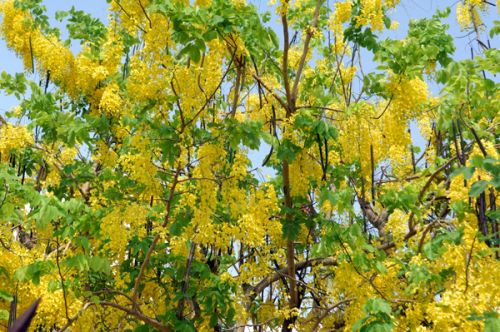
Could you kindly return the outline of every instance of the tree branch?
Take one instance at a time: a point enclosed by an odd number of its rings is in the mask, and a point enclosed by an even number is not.
[[[281,276],[287,273],[287,267],[278,270],[274,273],[264,279],[255,286],[249,290],[254,294],[250,294],[251,298],[253,298],[261,292],[271,284],[279,280]],[[326,266],[331,266],[337,264],[337,260],[332,257],[327,257],[329,258],[312,259],[300,262],[295,264],[295,270],[298,271],[309,267],[321,265]]]
[[[303,51],[301,57],[296,75],[294,82],[292,91],[291,96],[291,100],[289,100],[289,104],[291,101],[291,107],[295,107],[295,105],[298,93],[298,87],[305,64],[305,61],[307,57],[307,53],[309,52],[309,46],[314,30],[318,27],[320,9],[322,4],[323,0],[317,0],[311,28],[309,28],[306,34]]]
[[[138,310],[130,309],[128,308],[120,305],[113,302],[103,301],[102,300],[99,304],[102,306],[107,306],[112,307],[125,312],[130,315],[135,317],[140,320],[148,324],[149,324],[157,329],[162,332],[170,332],[172,331],[168,326],[164,325],[160,322],[143,314],[143,313],[136,311]]]

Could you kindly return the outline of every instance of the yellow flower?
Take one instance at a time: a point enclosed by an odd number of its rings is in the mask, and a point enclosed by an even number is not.
[[[348,21],[350,19],[351,15],[352,5],[352,1],[348,0],[350,1],[340,2],[339,2],[335,4],[334,21],[340,23],[344,23]]]
[[[101,110],[107,113],[114,115],[118,115],[120,112],[122,106],[122,102],[121,98],[119,94],[119,88],[117,84],[113,82],[105,88],[101,98],[99,106]]]
[[[393,22],[392,20],[389,28],[389,29],[393,30],[397,30],[399,27],[399,22],[393,20]]]
[[[9,124],[11,123],[7,123],[0,127],[0,151],[1,161],[7,161],[9,157],[10,152],[15,150],[24,148],[29,146],[34,143],[32,134],[29,132],[25,126],[15,125]]]
[[[456,10],[456,14],[457,20],[462,30],[466,29],[467,28],[471,25],[472,20],[470,12],[470,8],[466,5],[459,3],[457,6]]]

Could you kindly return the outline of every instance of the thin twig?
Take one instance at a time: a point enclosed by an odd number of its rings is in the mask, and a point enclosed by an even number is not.
[[[466,293],[468,289],[469,285],[469,271],[470,265],[472,258],[472,253],[476,238],[477,238],[477,235],[475,235],[473,239],[469,253],[467,260],[465,272],[465,286],[464,293]]]
[[[298,88],[302,73],[309,50],[309,45],[315,29],[317,28],[319,21],[319,16],[321,5],[324,0],[317,0],[314,14],[313,19],[311,26],[308,30],[305,37],[303,51],[300,60],[298,68],[296,74],[291,95],[291,103],[292,103],[291,107],[294,107],[298,94]]]
[[[194,255],[196,248],[196,244],[192,243],[191,247],[186,264],[186,269],[182,283],[182,290],[181,288],[182,297],[180,301],[179,302],[177,310],[177,314],[176,314],[178,319],[183,319],[182,314],[184,308],[185,300],[185,296],[187,291],[189,287],[189,284],[190,272]]]
[[[103,306],[107,306],[112,307],[125,312],[130,315],[135,317],[140,320],[146,323],[151,325],[162,332],[168,332],[172,331],[168,326],[164,325],[160,322],[139,312],[136,310],[125,307],[120,305],[113,302],[105,301],[101,301],[99,304]]]
[[[148,15],[143,5],[142,4],[141,0],[138,0],[138,2],[145,16],[149,22],[149,26],[152,30],[152,21]]]
[[[69,316],[68,310],[68,306],[66,290],[64,282],[64,278],[61,271],[59,257],[59,244],[58,237],[56,237],[56,264],[58,269],[58,273],[60,277],[60,279],[62,290],[64,302],[65,312],[66,318],[69,323],[71,319]]]
[[[89,303],[85,303],[85,305],[79,310],[75,316],[71,317],[68,321],[62,328],[58,330],[58,332],[62,332],[69,328],[73,323],[74,322],[91,306],[95,304],[91,302],[87,302]]]

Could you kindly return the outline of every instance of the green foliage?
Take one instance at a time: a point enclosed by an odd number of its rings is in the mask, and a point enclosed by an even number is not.
[[[79,253],[74,256],[68,258],[64,261],[64,265],[70,268],[74,268],[78,271],[83,272],[89,272],[89,271],[98,273],[102,273],[108,275],[111,273],[110,263],[106,258],[95,256],[87,256],[81,253]]]
[[[490,38],[495,38],[493,37],[499,34],[500,34],[500,22],[499,20],[495,20],[494,23],[494,25],[490,30],[489,34]]]
[[[148,7],[151,12],[157,12],[169,17],[173,24],[174,31],[173,35],[174,41],[184,46],[176,55],[180,59],[187,56],[196,63],[200,62],[201,57],[206,51],[206,43],[215,38],[222,38],[231,33],[238,33],[244,41],[247,48],[255,58],[260,60],[265,56],[265,52],[278,46],[278,41],[274,31],[264,26],[254,6],[235,6],[232,1],[224,0],[214,0],[209,6],[193,8],[174,1],[153,1]]]
[[[365,312],[365,317],[357,321],[353,326],[352,331],[369,332],[387,332],[392,331],[394,325],[391,317],[392,309],[390,305],[383,299],[377,298],[372,299],[368,299],[366,303],[363,308],[364,314]]]
[[[54,263],[49,260],[44,261],[37,261],[31,264],[23,266],[15,271],[14,275],[14,279],[22,282],[29,281],[33,282],[36,286],[40,283],[40,279],[42,276],[50,274],[52,270],[56,267]]]
[[[1,309],[0,312],[0,320],[7,321],[8,321],[9,317],[9,311],[5,310],[6,309]]]
[[[381,42],[379,47],[375,53],[375,59],[383,64],[377,68],[382,69],[389,70],[396,74],[412,76],[419,75],[421,71],[431,65],[438,63],[442,66],[447,66],[451,61],[451,55],[454,51],[453,39],[447,32],[448,26],[442,23],[438,17],[434,17],[430,19],[424,19],[414,20],[410,22],[407,38],[403,40],[395,40],[387,39]]]
[[[18,8],[29,11],[33,19],[33,23],[34,27],[41,29],[44,33],[49,34],[53,34],[57,36],[60,34],[59,29],[50,26],[48,15],[47,17],[46,13],[47,9],[45,5],[42,4],[43,0],[14,0],[14,5]]]
[[[387,190],[381,195],[380,200],[383,205],[388,209],[389,214],[393,212],[397,208],[403,211],[407,212],[415,210],[415,204],[417,203],[418,193],[415,188],[411,186],[407,186],[401,190]]]
[[[472,315],[468,317],[468,320],[479,320],[484,322],[484,328],[483,332],[494,332],[500,330],[500,320],[499,316],[497,312],[484,312],[483,315],[477,316],[479,315]]]
[[[335,139],[339,136],[337,130],[331,122],[321,118],[321,113],[314,110],[303,109],[298,111],[296,116],[294,118],[293,128],[303,135],[304,146],[309,147],[317,143],[318,139],[322,142],[325,140]]]
[[[446,249],[444,246],[445,243],[459,244],[462,240],[464,230],[462,226],[461,228],[451,231],[447,231],[438,233],[432,240],[426,243],[423,247],[423,252],[426,257],[430,260],[436,259],[442,255]]]
[[[242,144],[254,150],[259,148],[262,134],[261,133],[262,123],[258,121],[247,121],[239,123],[238,121],[232,118],[227,118],[224,125],[227,131],[229,143],[233,149],[237,149],[240,144]]]
[[[332,190],[328,187],[324,187],[321,191],[320,198],[320,204],[322,204],[326,201],[329,201],[332,206],[338,209],[339,213],[353,212],[353,207],[352,203],[354,196],[354,192],[352,188],[346,187],[342,189]]]
[[[2,290],[0,290],[0,299],[6,301],[10,302],[11,301],[13,300],[13,296],[10,294]]]
[[[106,28],[104,24],[98,19],[91,16],[91,15],[80,10],[76,10],[74,6],[68,11],[56,11],[55,18],[59,21],[63,21],[66,17],[68,22],[66,25],[67,30],[71,39],[80,40],[81,45],[89,43],[93,48],[99,47],[99,46],[105,38]]]
[[[0,75],[0,89],[7,95],[13,95],[19,100],[24,93],[26,92],[27,88],[27,81],[23,73],[17,73],[13,76],[4,71]]]
[[[371,28],[359,26],[353,19],[347,27],[344,32],[344,36],[345,40],[350,41],[363,47],[375,53],[379,49],[379,45],[378,36],[372,32]],[[355,1],[352,10],[352,15],[355,16],[360,15],[362,8],[360,1]]]
[[[285,160],[292,163],[298,153],[300,152],[301,148],[288,139],[284,139],[278,146],[277,149],[277,155],[276,153],[277,158],[281,160]]]

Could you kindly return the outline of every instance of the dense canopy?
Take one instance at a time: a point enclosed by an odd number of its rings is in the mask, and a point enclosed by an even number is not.
[[[41,0],[1,0],[0,36],[24,63],[24,73],[0,75],[0,92],[17,97],[18,105],[0,116],[0,324],[5,328],[38,297],[42,300],[30,329],[40,331],[253,331],[392,331],[499,331],[500,282],[498,222],[500,92],[498,88],[499,52],[491,40],[500,30],[499,20],[489,27],[481,21],[487,15],[497,16],[498,1],[463,0],[449,10],[429,13],[427,18],[410,21],[405,38],[387,39],[384,30],[399,28],[390,16],[401,5],[399,0],[280,0],[269,3],[268,12],[242,0],[109,0],[108,19],[104,22],[78,9],[56,12],[55,19],[65,28],[59,32]],[[470,54],[458,55],[444,19],[453,14],[464,32],[471,37]]]

